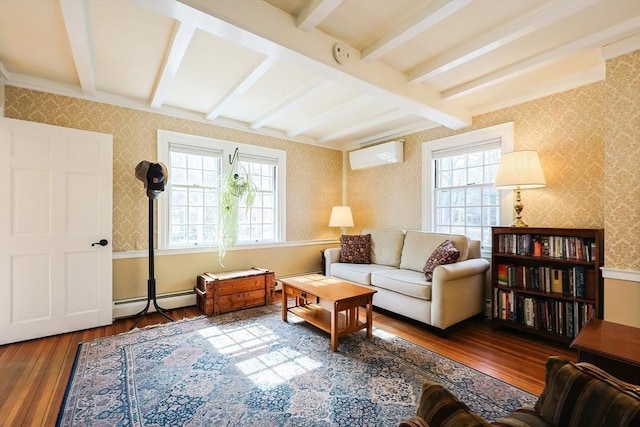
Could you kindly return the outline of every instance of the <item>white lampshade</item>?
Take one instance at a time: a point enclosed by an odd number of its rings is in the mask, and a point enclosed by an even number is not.
[[[546,183],[539,157],[537,152],[532,150],[527,150],[523,151],[516,151],[502,154],[496,175],[494,186],[500,189],[527,189],[545,187]]]
[[[334,206],[332,209],[329,223],[329,227],[353,227],[354,225],[353,219],[350,207],[346,206]]]

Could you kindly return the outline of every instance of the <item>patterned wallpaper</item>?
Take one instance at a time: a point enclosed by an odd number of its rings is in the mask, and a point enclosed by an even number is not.
[[[522,191],[524,207],[523,218],[530,226],[550,227],[605,228],[605,267],[640,271],[640,248],[629,236],[640,236],[640,222],[637,208],[640,204],[640,66],[640,50],[607,62],[607,80],[508,108],[474,117],[472,126],[457,132],[441,127],[405,136],[405,163],[348,172],[348,202],[353,211],[356,231],[367,227],[421,229],[421,144],[436,139],[512,121],[514,125],[514,150],[534,149],[539,152],[547,183],[545,188]]]
[[[513,107],[475,117],[472,126],[457,132],[441,127],[410,135],[404,137],[404,163],[350,172],[348,176],[348,199],[354,213],[357,228],[377,227],[390,228],[421,228],[421,143],[449,136],[512,121],[514,122],[514,150],[536,149],[539,153],[547,184],[544,189],[524,190],[522,196],[524,206],[523,217],[530,226],[551,227],[603,227],[604,147],[604,127],[603,122],[604,86],[601,82]]]
[[[142,111],[42,92],[7,86],[5,90],[5,117],[112,134],[114,143],[113,164],[113,252],[147,249],[148,202],[141,183],[134,177],[134,168],[140,160],[157,160],[156,129],[161,129],[280,149],[287,152],[287,213],[286,235],[287,241],[296,241],[335,238],[338,231],[327,226],[332,206],[342,204],[342,153],[338,151],[211,125]]]
[[[607,64],[605,128],[605,209],[604,213],[605,229],[605,265],[610,268],[616,268],[636,271],[640,271],[640,248],[637,241],[640,234],[640,216],[639,212],[640,202],[640,50],[609,60]]]

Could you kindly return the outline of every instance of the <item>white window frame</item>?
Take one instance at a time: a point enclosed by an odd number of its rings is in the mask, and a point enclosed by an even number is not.
[[[434,196],[435,191],[434,152],[445,149],[460,149],[466,147],[470,148],[481,145],[489,140],[500,138],[501,154],[513,151],[513,121],[503,124],[426,142],[422,143],[422,229],[431,232],[434,228],[434,217],[433,206],[435,205]],[[513,200],[512,191],[500,190],[500,224],[511,223]],[[483,251],[483,256],[490,255]]]
[[[199,149],[203,150],[203,154],[209,154],[216,151],[222,153],[222,174],[229,173],[231,166],[228,160],[233,158],[234,153],[237,148],[241,157],[248,156],[254,159],[264,158],[277,164],[276,185],[276,227],[274,231],[274,242],[264,242],[268,243],[279,243],[285,241],[286,231],[286,151],[199,136],[163,130],[158,129],[157,137],[158,161],[169,165],[169,143],[179,144],[197,151]],[[169,246],[169,198],[161,195],[158,200],[158,249],[171,250],[184,250],[188,251],[201,248],[217,249],[217,243],[211,246],[196,245],[178,246]],[[246,246],[256,245],[256,242],[238,242],[235,246]],[[171,186],[171,176],[167,184]]]

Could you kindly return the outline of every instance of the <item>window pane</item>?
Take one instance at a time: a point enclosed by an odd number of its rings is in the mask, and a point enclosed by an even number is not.
[[[178,168],[186,168],[187,163],[186,159],[187,155],[184,153],[176,152],[172,152],[170,156],[170,161],[172,166]]]
[[[474,185],[483,183],[484,179],[483,173],[484,169],[483,167],[472,167],[474,168],[469,168],[468,173],[468,179],[467,184]]]
[[[466,205],[469,206],[480,206],[481,204],[481,195],[482,191],[481,187],[475,187],[471,188],[468,188],[466,194]]]
[[[181,168],[171,168],[170,173],[170,183],[176,185],[183,185],[187,184],[187,169]]]
[[[444,171],[438,175],[436,182],[437,182],[436,186],[437,188],[448,187],[452,185],[452,173],[449,171]]]
[[[465,208],[454,208],[452,209],[451,210],[451,224],[454,225],[464,225],[465,223]]]
[[[477,152],[473,153],[469,153],[468,156],[468,166],[471,168],[475,166],[482,166],[483,164],[484,153],[482,152]]]
[[[451,191],[451,205],[454,206],[465,206],[465,189],[456,189]]]
[[[450,199],[449,201],[450,192],[447,190],[436,190],[436,194],[437,200],[436,202],[438,207],[443,207],[450,206]]]
[[[458,169],[453,171],[452,178],[452,185],[455,186],[462,186],[467,184],[467,170],[465,169]]]
[[[480,226],[482,219],[482,208],[478,207],[469,207],[466,211],[466,220],[465,222],[467,226]]]
[[[433,216],[434,220],[433,229],[437,232],[460,234],[464,234],[475,240],[480,240],[485,248],[489,248],[491,243],[491,226],[498,225],[500,208],[499,191],[494,188],[493,184],[501,151],[498,147],[479,151],[470,145],[468,152],[437,158],[435,162],[435,180]]]

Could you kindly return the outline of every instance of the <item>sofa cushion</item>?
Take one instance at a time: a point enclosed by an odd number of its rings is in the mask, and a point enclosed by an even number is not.
[[[357,283],[367,285],[371,285],[371,276],[372,272],[388,269],[391,270],[395,270],[395,268],[390,266],[385,266],[374,264],[363,264],[341,263],[332,263],[330,272],[331,276]]]
[[[536,411],[548,422],[553,425],[564,426],[596,425],[601,426],[640,426],[640,392],[633,392],[633,387],[614,378],[589,364],[575,364],[558,357],[553,356],[547,359],[545,377],[545,387],[535,406]]]
[[[442,265],[455,263],[460,258],[460,251],[454,246],[450,240],[445,240],[432,253],[427,260],[423,270],[427,281],[431,281],[433,277],[433,271],[437,266]]]
[[[371,273],[371,285],[386,289],[406,295],[424,300],[431,300],[431,283],[426,281],[423,273],[410,270],[396,269],[392,270],[378,270]]]
[[[453,244],[460,252],[460,257],[458,261],[463,261],[468,258],[469,240],[466,236],[460,235],[453,235],[437,233],[433,233],[411,230],[406,233],[401,257],[400,268],[413,270],[421,272],[427,259],[440,244],[446,240],[450,240]]]
[[[374,230],[364,229],[361,234],[371,234],[371,263],[375,264],[386,265],[395,267],[399,267],[402,251],[405,235],[404,230]]]
[[[416,415],[423,419],[429,426],[454,427],[481,427],[490,426],[490,424],[480,416],[472,412],[465,404],[460,401],[441,385],[434,383],[427,382],[422,385],[421,396]]]
[[[371,241],[371,234],[367,234],[363,235],[341,235],[341,242],[340,263],[346,263],[367,264],[371,263],[370,253]]]

